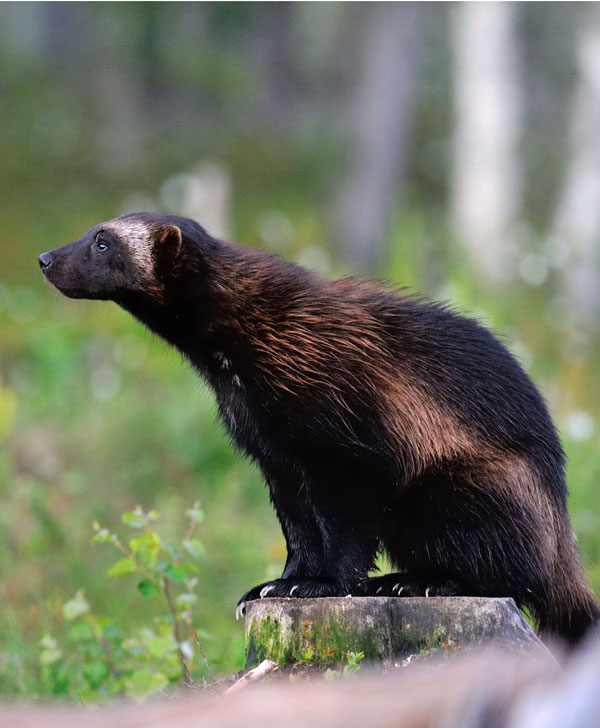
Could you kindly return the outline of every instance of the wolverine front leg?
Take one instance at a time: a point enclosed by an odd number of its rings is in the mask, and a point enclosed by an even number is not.
[[[287,555],[285,566],[281,578],[262,583],[252,588],[242,596],[238,603],[236,616],[243,614],[246,602],[265,597],[301,597],[334,595],[323,578],[324,568],[324,552],[323,539],[310,497],[310,490],[304,480],[301,472],[291,466],[284,474],[280,468],[271,467],[263,469],[273,503],[286,541]]]
[[[342,454],[337,453],[317,463],[311,463],[310,478],[302,482],[304,525],[298,530],[296,521],[291,527],[280,517],[288,545],[288,560],[281,579],[276,583],[263,586],[262,596],[320,597],[356,595],[360,593],[360,585],[374,567],[379,542],[384,498],[385,478],[374,479],[373,469],[345,463]]]
[[[280,579],[260,584],[247,592],[239,601],[237,614],[243,613],[247,601],[267,597],[319,597],[355,595],[360,593],[360,586],[374,566],[379,542],[383,496],[382,480],[370,469],[344,466],[342,457],[330,456],[325,467],[321,461],[319,468],[312,464],[309,480],[303,473],[293,480],[287,472],[285,479],[271,470],[265,474],[286,541],[288,552],[285,568]]]
[[[265,474],[270,488],[272,500],[282,527],[288,551],[286,563],[281,578],[260,584],[248,591],[239,601],[236,615],[243,613],[247,601],[267,597],[292,597],[297,598],[343,596],[360,593],[360,585],[374,566],[377,549],[381,506],[374,488],[370,488],[370,499],[367,503],[364,496],[366,484],[355,470],[352,475],[345,469],[342,473],[337,466],[340,459],[330,458],[336,462],[336,468],[317,469],[313,467],[309,481],[303,473],[298,472],[296,478],[291,478],[288,471],[284,477],[271,469]]]

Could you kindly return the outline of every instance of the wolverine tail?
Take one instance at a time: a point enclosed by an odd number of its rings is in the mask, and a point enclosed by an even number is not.
[[[552,584],[548,588],[546,603],[536,608],[539,630],[545,636],[563,639],[573,645],[580,641],[595,624],[600,623],[600,605],[587,584],[572,535],[564,534],[560,541]]]

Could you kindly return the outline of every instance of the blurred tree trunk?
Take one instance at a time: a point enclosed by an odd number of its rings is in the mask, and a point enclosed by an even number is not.
[[[93,33],[90,26],[88,9],[82,4],[66,2],[40,3],[42,14],[43,45],[46,60],[52,68],[68,74],[70,84],[84,85],[85,74],[81,73],[82,66],[86,67],[87,51]]]
[[[150,104],[147,85],[149,71],[142,69],[143,62],[138,60],[146,57],[150,43],[146,41],[148,23],[140,17],[145,11],[142,3],[132,5],[130,10],[136,33],[125,43],[122,38],[119,17],[110,3],[99,3],[94,25],[95,31],[95,43],[90,50],[93,66],[88,83],[93,92],[97,130],[94,141],[97,168],[107,175],[119,173],[138,168],[142,162],[141,150],[144,144],[145,137],[154,120],[145,108]]]
[[[374,3],[367,5],[365,15],[359,16],[359,22],[366,22],[360,55],[354,96],[350,106],[352,157],[349,171],[341,190],[336,212],[338,236],[341,250],[352,265],[366,272],[374,272],[387,231],[395,192],[405,164],[407,144],[413,108],[424,9],[417,3]]]
[[[455,69],[454,89],[456,124],[454,139],[454,168],[452,178],[452,214],[456,234],[465,247],[475,269],[483,279],[491,282],[505,280],[512,272],[514,255],[511,233],[519,212],[521,181],[518,147],[521,134],[521,93],[518,63],[519,50],[515,32],[518,4],[500,2],[488,3],[464,2],[455,7],[453,30]]]
[[[589,5],[583,15],[577,45],[577,57],[579,77],[571,107],[570,130],[570,154],[563,191],[557,207],[555,229],[559,237],[567,243],[570,251],[570,258],[564,269],[563,282],[566,306],[566,320],[573,340],[580,344],[585,343],[597,328],[597,321],[600,310],[600,5],[594,3]]]
[[[293,6],[291,2],[259,2],[254,4],[254,23],[252,37],[253,50],[259,66],[262,83],[259,94],[258,115],[267,125],[275,127],[288,124],[293,117],[294,104],[297,98],[294,92],[294,77],[292,55]]]

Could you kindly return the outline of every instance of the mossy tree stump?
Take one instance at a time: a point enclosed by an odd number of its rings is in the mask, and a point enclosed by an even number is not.
[[[281,667],[288,667],[298,663],[298,656],[311,656],[304,662],[322,666],[338,661],[348,652],[363,652],[367,661],[377,663],[384,669],[390,669],[412,654],[460,651],[488,645],[524,652],[541,651],[550,654],[525,621],[511,598],[446,597],[436,598],[347,597],[310,599],[263,599],[250,602],[246,605],[246,670],[266,659],[274,660]]]

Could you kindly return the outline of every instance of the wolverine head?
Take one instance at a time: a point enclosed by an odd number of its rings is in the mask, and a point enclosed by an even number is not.
[[[102,223],[92,228],[79,240],[40,255],[38,260],[45,278],[67,297],[108,300],[118,300],[128,294],[134,293],[160,297],[166,282],[176,271],[178,259],[182,253],[185,238],[195,241],[210,238],[198,224],[191,220],[174,216],[154,213],[133,213]]]

